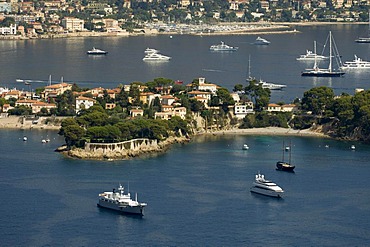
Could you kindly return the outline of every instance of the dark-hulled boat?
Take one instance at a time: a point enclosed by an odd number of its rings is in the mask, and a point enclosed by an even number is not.
[[[283,141],[283,152],[282,161],[278,161],[276,164],[276,170],[282,171],[293,172],[294,172],[295,165],[292,165],[291,162],[291,143],[290,145],[285,147]],[[284,156],[285,158],[285,152],[289,152],[289,162],[285,161]]]

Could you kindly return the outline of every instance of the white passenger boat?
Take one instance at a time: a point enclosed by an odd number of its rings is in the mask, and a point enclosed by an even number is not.
[[[282,188],[272,181],[266,180],[262,174],[258,173],[255,177],[255,181],[254,181],[250,190],[252,192],[268,196],[281,198],[284,192]]]
[[[235,47],[227,45],[223,42],[221,40],[221,44],[213,45],[210,47],[211,52],[212,51],[237,51],[238,49],[238,47]]]
[[[118,189],[118,193],[114,188],[113,191],[100,193],[99,196],[99,200],[97,205],[100,207],[106,208],[121,212],[123,213],[134,214],[144,215],[144,209],[147,205],[146,203],[142,203],[137,201],[137,193],[135,199],[136,200],[132,200],[129,191],[126,195],[124,192],[124,187],[121,185],[119,185]]]
[[[156,52],[152,52],[154,53],[147,53],[143,59],[143,61],[168,61],[172,58],[171,57],[160,54]]]
[[[355,57],[353,61],[348,61],[344,62],[342,66],[341,65],[341,69],[345,70],[348,69],[359,70],[370,69],[370,63],[369,61],[365,61],[355,55],[353,56]]]
[[[269,45],[270,43],[271,42],[267,40],[258,36],[253,44],[258,45]]]
[[[93,46],[92,50],[87,51],[87,54],[90,55],[104,55],[108,54],[108,52],[94,47]]]

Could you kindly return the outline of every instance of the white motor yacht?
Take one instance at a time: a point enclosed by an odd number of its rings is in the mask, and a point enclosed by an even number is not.
[[[329,59],[329,57],[327,56],[322,55],[318,55],[316,52],[316,41],[314,41],[314,51],[306,50],[306,54],[302,55],[301,55],[295,60],[302,61],[320,61]]]
[[[329,57],[321,55],[316,54],[316,53],[309,50],[307,50],[306,53],[307,54],[301,55],[297,58],[296,59],[296,60],[301,61],[314,61],[316,59],[318,61],[325,60],[329,59]]]
[[[258,36],[253,44],[258,45],[269,45],[270,43],[271,42],[267,40]]]
[[[227,45],[223,42],[221,40],[221,44],[213,45],[210,47],[211,52],[212,51],[237,51],[238,49],[238,47],[235,47]]]
[[[124,192],[124,187],[121,185],[119,185],[118,189],[118,193],[114,188],[113,191],[100,193],[99,196],[99,200],[97,205],[100,207],[106,208],[121,212],[123,213],[134,214],[144,215],[144,209],[147,205],[146,203],[142,203],[137,201],[137,196],[136,194],[135,200],[132,200],[129,191],[126,195]]]
[[[160,54],[158,53],[154,52],[152,53],[147,53],[143,59],[143,61],[168,61],[172,58],[171,57]]]
[[[284,192],[282,188],[272,181],[266,180],[262,174],[258,173],[255,177],[255,181],[254,181],[250,190],[252,192],[268,196],[281,198]]]
[[[262,87],[263,88],[273,90],[281,90],[286,87],[286,85],[280,84],[276,84],[267,82],[260,80],[259,83]]]
[[[357,70],[370,69],[370,63],[369,61],[365,61],[355,55],[353,56],[355,57],[353,61],[348,61],[344,62],[342,66],[341,67],[342,70],[350,69]]]
[[[101,50],[97,48],[93,47],[92,50],[87,51],[87,54],[90,55],[104,55],[108,54],[108,52],[103,50]]]

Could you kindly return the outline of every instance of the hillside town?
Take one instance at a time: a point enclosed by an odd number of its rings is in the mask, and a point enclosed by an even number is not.
[[[276,23],[294,23],[331,22],[339,23],[365,22],[369,21],[368,12],[369,1],[337,0],[296,0],[288,1],[266,0],[228,0],[210,1],[198,0],[194,1],[186,0],[164,0],[160,1],[142,0],[132,1],[128,0],[114,1],[85,1],[75,0],[71,1],[63,0],[39,1],[4,0],[0,2],[0,39],[53,38],[75,36],[133,35],[144,34],[155,34],[171,32],[184,33],[206,33],[231,31],[235,32],[253,30],[262,27],[272,28]]]
[[[184,86],[182,81],[173,81],[173,85],[157,86],[153,89],[149,89],[148,86],[134,83],[111,89],[106,89],[101,87],[76,91],[73,87],[77,85],[63,82],[46,86],[37,94],[31,91],[24,91],[0,87],[0,103],[1,117],[5,118],[11,115],[58,116],[69,116],[78,115],[96,104],[103,104],[102,107],[106,110],[120,109],[119,111],[126,113],[126,117],[132,119],[145,116],[156,119],[169,120],[175,116],[179,117],[184,120],[187,119],[192,112],[200,112],[201,109],[206,110],[211,110],[216,112],[222,110],[222,105],[227,103],[228,112],[232,113],[232,118],[241,120],[249,114],[255,114],[255,106],[253,102],[243,94],[239,92],[234,92],[230,93],[225,89],[215,84],[208,83],[205,78],[199,78]],[[281,104],[271,103],[264,109],[268,112],[292,112],[297,110],[297,106],[293,104]],[[71,92],[73,93],[71,105],[66,106],[62,106],[61,98],[67,96]],[[127,96],[127,101],[126,108],[122,108],[121,98],[124,92]],[[158,106],[151,117],[148,115],[147,108],[154,105]],[[181,103],[185,100],[179,98],[179,94],[185,96],[193,105],[186,103]],[[175,87],[185,90],[178,92],[174,92]],[[62,107],[69,109],[64,111]],[[159,81],[164,79],[159,77]]]

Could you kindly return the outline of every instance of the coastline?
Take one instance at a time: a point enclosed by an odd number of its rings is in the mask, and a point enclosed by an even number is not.
[[[202,135],[274,135],[297,136],[305,136],[326,137],[330,138],[329,136],[324,134],[319,131],[315,131],[311,129],[297,130],[289,128],[273,127],[267,127],[263,128],[256,128],[244,129],[234,128],[226,130],[221,130],[206,132],[199,132],[195,134],[195,136]],[[36,129],[55,130],[59,130],[61,126],[60,123],[63,118],[58,118],[58,120],[53,123],[49,122],[48,124],[47,122],[50,117],[40,117],[37,124],[32,123],[32,121],[26,120],[22,122],[22,117],[16,116],[10,116],[6,117],[0,117],[0,129]]]
[[[289,128],[273,127],[267,127],[263,128],[259,128],[241,129],[234,128],[234,129],[225,130],[221,130],[209,132],[199,133],[201,135],[262,135],[283,136],[306,136],[325,138],[331,138],[331,137],[319,131],[315,131],[311,129],[297,130]]]
[[[27,120],[26,118],[18,116],[10,116],[6,117],[0,117],[0,129],[18,129],[23,130],[25,129],[54,130],[58,131],[61,127],[60,123],[62,118],[54,118],[54,121],[48,121],[52,118],[50,117],[40,117],[37,122],[37,123],[32,120]]]
[[[310,129],[300,130],[296,130],[289,128],[271,127],[262,128],[240,129],[236,128],[225,130],[221,130],[206,132],[199,132],[193,135],[190,139],[187,137],[171,137],[161,142],[154,145],[149,145],[131,150],[107,150],[100,148],[94,152],[90,152],[80,148],[75,148],[71,150],[66,150],[65,144],[55,150],[56,151],[61,153],[65,156],[71,158],[91,160],[125,160],[137,157],[156,155],[166,152],[174,143],[186,143],[191,141],[198,136],[211,136],[234,135],[259,135],[282,136],[296,136],[307,137],[330,138],[329,136],[324,134],[318,128],[317,131]],[[25,121],[25,117],[12,116],[7,117],[0,117],[0,129],[20,129],[55,130],[60,130],[60,119],[52,123],[46,117],[40,118],[38,124],[33,124],[32,121]]]
[[[0,40],[22,40],[49,39],[72,38],[97,37],[120,37],[143,36],[170,35],[190,35],[201,36],[224,35],[251,35],[274,34],[293,34],[300,33],[300,31],[295,29],[296,27],[303,26],[312,26],[335,25],[368,25],[368,22],[230,22],[228,23],[219,23],[214,26],[230,26],[239,27],[238,29],[208,32],[181,33],[177,31],[171,31],[161,32],[152,28],[145,27],[143,28],[139,28],[134,32],[123,31],[121,32],[93,32],[87,31],[55,34],[51,33],[38,36],[30,37],[15,35],[0,36]],[[251,27],[249,29],[245,29],[246,25]]]

